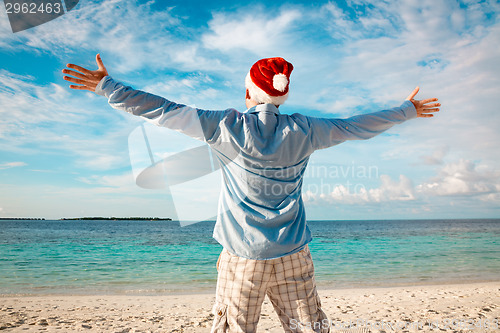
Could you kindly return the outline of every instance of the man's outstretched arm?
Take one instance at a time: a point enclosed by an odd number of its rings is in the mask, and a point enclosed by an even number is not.
[[[69,87],[78,90],[86,90],[94,92],[99,95],[107,97],[109,103],[113,108],[128,112],[136,116],[140,116],[158,126],[166,127],[183,133],[194,138],[202,141],[215,139],[220,120],[221,120],[227,112],[215,111],[210,111],[197,109],[170,101],[162,97],[132,88],[112,79],[109,75],[105,67],[99,54],[95,57],[99,69],[93,71],[74,64],[66,64],[69,69],[65,68],[62,72],[72,76],[63,76],[64,80],[74,83]]]
[[[315,149],[320,149],[329,147],[343,142],[347,140],[352,140],[369,139],[404,121],[418,117],[426,118],[433,117],[433,113],[438,112],[440,104],[437,98],[432,98],[421,100],[414,99],[419,90],[418,86],[406,99],[401,106],[390,109],[372,113],[354,116],[346,119],[322,118],[316,118],[310,117],[310,124],[313,129],[312,144]]]

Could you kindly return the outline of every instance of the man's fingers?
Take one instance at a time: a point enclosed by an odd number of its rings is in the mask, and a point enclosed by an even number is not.
[[[417,117],[423,117],[423,118],[427,117],[431,117],[435,116],[431,113],[425,113],[421,112],[417,114]]]
[[[432,102],[438,101],[438,98],[428,98],[430,99],[421,100],[420,103],[422,104],[426,104]]]
[[[96,57],[96,61],[100,70],[105,69],[105,67],[100,56],[100,54],[97,54]]]
[[[411,100],[415,97],[419,90],[419,89],[418,85],[413,91],[406,99],[407,100]]]
[[[84,75],[78,72],[72,70],[64,69],[61,71],[65,74],[68,74],[76,77],[81,79],[85,79],[88,78]]]
[[[91,73],[92,72],[80,66],[73,64],[67,64],[67,67],[70,68],[75,69],[81,72],[81,73],[88,74],[90,75]]]
[[[84,80],[68,76],[64,76],[63,79],[67,81],[80,84],[83,84],[88,81]]]
[[[92,89],[86,86],[76,85],[72,85],[68,86],[72,89],[79,90],[86,90],[93,91]]]
[[[435,103],[433,104],[424,105],[424,108],[430,108],[442,106],[441,105],[440,103]]]
[[[97,84],[91,81],[84,80],[71,77],[65,76],[62,78],[67,81],[83,85],[89,87],[95,87]]]
[[[417,117],[421,117],[426,118],[432,117],[434,116],[433,113],[438,112],[439,112],[439,109],[437,108],[428,108],[430,109],[425,108],[420,111],[417,111]]]

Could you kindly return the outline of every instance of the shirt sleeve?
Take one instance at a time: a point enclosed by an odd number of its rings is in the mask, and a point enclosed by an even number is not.
[[[311,140],[314,149],[323,149],[343,142],[347,140],[352,140],[369,139],[385,131],[394,125],[399,124],[407,120],[415,118],[417,116],[415,107],[411,101],[405,101],[401,106],[386,110],[363,115],[359,115],[344,119],[322,118],[308,117],[311,128]]]
[[[142,117],[146,120],[158,126],[166,127],[180,132],[199,140],[206,142],[215,138],[218,134],[219,124],[228,112],[237,111],[230,109],[223,111],[213,111],[203,110],[172,102],[162,97],[139,90],[134,89],[119,82],[109,76],[105,76],[99,83],[96,88],[95,92],[100,95],[108,98],[108,102],[113,108],[125,111],[134,115]]]

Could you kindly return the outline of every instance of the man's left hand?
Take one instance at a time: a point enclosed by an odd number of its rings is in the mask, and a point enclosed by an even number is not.
[[[411,101],[414,105],[416,109],[417,113],[417,117],[434,117],[433,113],[439,111],[439,107],[442,104],[438,103],[434,103],[430,104],[429,103],[438,101],[438,99],[436,98],[431,98],[423,100],[415,100],[414,98],[419,91],[419,87],[415,87],[414,91],[405,99]]]

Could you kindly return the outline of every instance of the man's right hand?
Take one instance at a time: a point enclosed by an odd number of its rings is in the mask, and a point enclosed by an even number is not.
[[[88,90],[94,92],[96,87],[103,77],[108,76],[108,73],[101,59],[100,54],[96,54],[96,61],[99,69],[93,71],[89,70],[77,65],[73,64],[67,64],[67,67],[73,69],[78,70],[76,71],[64,68],[62,71],[65,74],[69,74],[75,77],[68,76],[64,76],[63,79],[70,82],[75,83],[80,85],[72,85],[68,86],[72,89],[81,90]]]

